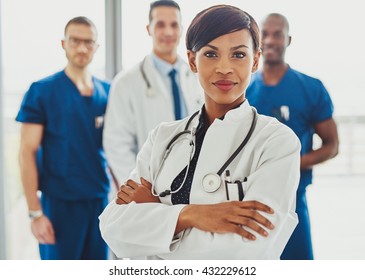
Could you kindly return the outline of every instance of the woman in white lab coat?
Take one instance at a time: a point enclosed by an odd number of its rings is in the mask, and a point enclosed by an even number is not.
[[[126,183],[122,185],[116,199],[109,204],[100,217],[100,227],[103,238],[118,257],[143,257],[169,259],[278,259],[297,223],[295,211],[295,195],[299,179],[299,159],[300,143],[292,131],[275,119],[257,114],[245,98],[245,92],[250,80],[251,73],[257,70],[260,54],[260,38],[258,26],[252,17],[238,8],[226,5],[217,5],[200,12],[194,19],[187,32],[186,42],[190,67],[198,76],[205,93],[205,104],[198,115],[179,121],[162,124],[152,131],[137,158],[137,166]]]

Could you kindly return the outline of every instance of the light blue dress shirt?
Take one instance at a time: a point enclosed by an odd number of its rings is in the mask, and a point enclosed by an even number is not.
[[[175,64],[171,64],[165,61],[158,57],[153,53],[152,55],[153,59],[154,65],[161,76],[164,84],[166,85],[166,87],[171,94],[172,97],[172,84],[169,75],[172,69],[175,69],[177,73],[176,77],[176,81],[178,85],[181,96],[180,101],[182,116],[185,117],[187,116],[187,109],[183,93],[181,86],[180,76],[180,72],[182,67],[183,62],[179,56]]]

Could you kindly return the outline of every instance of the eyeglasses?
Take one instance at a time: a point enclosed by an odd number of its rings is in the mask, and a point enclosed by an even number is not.
[[[85,47],[88,49],[93,49],[97,44],[94,40],[90,39],[81,39],[73,37],[70,37],[64,40],[69,42],[70,47],[75,48],[79,46],[80,46],[80,44],[84,43]]]

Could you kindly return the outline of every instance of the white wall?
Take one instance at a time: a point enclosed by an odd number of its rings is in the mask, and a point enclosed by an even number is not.
[[[360,21],[363,16],[362,1],[356,0],[307,0],[303,1],[283,0],[228,0],[224,1],[204,0],[195,1],[185,0],[177,0],[181,8],[184,31],[179,50],[180,55],[185,58],[185,32],[194,16],[201,10],[216,4],[229,4],[234,5],[248,12],[260,23],[264,16],[272,12],[280,12],[288,18],[290,25],[290,32],[292,36],[292,44],[287,50],[287,60],[292,67],[307,74],[320,78],[330,92],[334,102],[336,115],[364,114],[365,100],[365,85],[363,81],[363,65],[365,65],[365,54],[360,48],[365,45],[365,36],[362,36],[364,24]],[[123,68],[129,68],[140,60],[151,51],[152,45],[145,27],[148,23],[149,1],[143,1],[123,0]]]

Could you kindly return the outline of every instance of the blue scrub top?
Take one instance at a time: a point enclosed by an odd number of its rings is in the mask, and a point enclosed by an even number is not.
[[[263,76],[261,71],[253,75],[251,82],[246,92],[246,96],[252,106],[256,107],[259,113],[274,117],[291,128],[299,138],[302,146],[301,151],[301,155],[307,154],[313,150],[313,144],[314,124],[324,121],[332,117],[333,113],[333,105],[330,96],[320,80],[311,77],[297,71],[289,67],[279,84],[272,86],[264,85]],[[301,176],[298,191],[304,191],[306,186],[312,183],[312,170],[301,171]]]
[[[65,73],[62,71],[34,83],[33,83],[25,95],[19,112],[16,118],[18,122],[41,124],[45,127],[38,159],[39,179],[39,187],[41,191],[53,197],[68,200],[80,200],[104,197],[109,193],[109,179],[107,173],[107,164],[104,152],[102,148],[102,138],[103,120],[106,108],[110,84],[106,82],[93,77],[94,91],[91,97],[82,96],[76,86]]]

